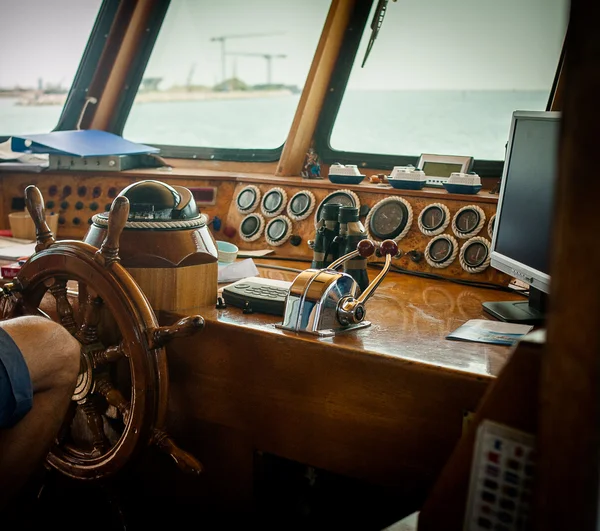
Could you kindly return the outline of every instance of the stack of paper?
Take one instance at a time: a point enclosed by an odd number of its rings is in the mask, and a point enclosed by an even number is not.
[[[533,326],[529,325],[517,324],[479,319],[474,319],[468,321],[450,334],[445,337],[448,339],[460,340],[507,345],[511,345],[532,330]]]
[[[10,261],[14,261],[22,257],[28,257],[35,253],[36,242],[28,243],[17,243],[12,245],[4,246],[5,240],[2,240],[0,247],[0,260]]]

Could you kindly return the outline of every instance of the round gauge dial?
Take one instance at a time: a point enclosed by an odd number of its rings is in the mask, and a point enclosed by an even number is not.
[[[260,202],[261,193],[257,186],[250,185],[243,188],[238,194],[236,198],[236,206],[239,212],[244,213],[248,213],[254,211]]]
[[[496,218],[496,214],[493,214],[490,219],[488,225],[487,229],[490,239],[493,239],[493,236]]]
[[[261,210],[264,215],[268,217],[274,217],[280,214],[285,209],[287,200],[287,193],[281,188],[273,188],[264,194],[261,204]]]
[[[315,224],[320,220],[322,212],[323,206],[328,203],[339,203],[345,206],[353,206],[360,209],[360,201],[357,195],[352,191],[343,189],[345,190],[338,190],[329,194],[322,200],[317,209],[314,220]]]
[[[393,196],[382,200],[374,205],[367,216],[366,221],[366,227],[369,238],[380,241],[387,239],[398,241],[404,237],[408,232],[412,223],[413,214],[411,205],[404,199],[397,196]]]
[[[315,207],[315,198],[312,192],[304,189],[303,191],[297,192],[290,200],[287,206],[287,213],[290,218],[296,221],[300,221],[309,217]]]
[[[464,270],[470,273],[477,273],[483,271],[489,266],[491,258],[491,246],[490,241],[482,237],[473,237],[464,244],[460,251],[460,263]]]
[[[277,246],[281,245],[287,241],[291,235],[292,223],[290,219],[286,216],[282,215],[270,220],[267,224],[265,231],[265,237],[269,245],[273,246]]]
[[[479,206],[475,205],[469,205],[462,208],[457,212],[452,221],[452,228],[455,235],[462,239],[467,239],[478,234],[485,224],[485,214]]]
[[[240,224],[239,230],[240,236],[243,240],[249,242],[257,240],[262,234],[264,226],[264,219],[259,213],[252,213],[244,217]]]
[[[444,268],[450,265],[456,257],[458,253],[458,244],[455,238],[449,235],[439,235],[430,240],[425,250],[425,258],[429,265],[436,268]]]
[[[418,220],[419,228],[423,234],[430,236],[434,236],[442,233],[446,229],[450,222],[450,213],[448,208],[445,204],[438,203],[427,205],[420,213]]]

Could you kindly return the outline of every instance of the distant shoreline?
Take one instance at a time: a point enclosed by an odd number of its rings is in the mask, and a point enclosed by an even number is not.
[[[141,92],[136,95],[135,103],[172,102],[179,102],[211,100],[246,99],[281,97],[293,95],[295,93],[288,89],[279,89],[275,90],[250,90],[216,91],[187,91],[183,90],[163,91],[153,91]],[[14,105],[23,106],[41,106],[64,105],[68,94],[47,94],[36,92],[6,91],[8,92],[0,92],[0,98],[18,98]]]

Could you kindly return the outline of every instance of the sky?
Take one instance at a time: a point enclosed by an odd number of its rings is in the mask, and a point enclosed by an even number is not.
[[[566,25],[568,0],[390,0],[385,20],[365,68],[359,68],[371,32],[365,32],[349,85],[351,89],[397,90],[402,89],[458,89],[547,90],[554,76]],[[146,72],[147,77],[162,77],[161,88],[188,83],[211,86],[223,80],[220,41],[210,41],[213,37],[234,36],[225,40],[226,77],[236,76],[250,84],[266,83],[267,79],[267,61],[263,54],[286,56],[272,59],[272,82],[303,86],[329,7],[329,0],[173,0]],[[36,87],[40,78],[46,83],[70,86],[102,0],[0,0],[0,87]]]

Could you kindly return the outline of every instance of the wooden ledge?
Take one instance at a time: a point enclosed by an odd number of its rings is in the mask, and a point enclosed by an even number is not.
[[[323,349],[333,350],[350,355],[364,354],[375,359],[400,361],[404,364],[422,364],[422,368],[459,373],[463,377],[487,380],[496,376],[507,361],[510,349],[505,346],[448,340],[445,336],[470,319],[492,319],[483,312],[482,303],[491,300],[522,300],[523,296],[500,291],[469,287],[447,281],[437,281],[391,272],[387,276],[382,284],[367,304],[367,319],[373,323],[370,327],[337,335],[332,338],[321,338],[307,334],[295,333],[278,329],[274,325],[281,322],[281,317],[258,313],[244,314],[240,308],[230,306],[219,310],[212,306],[203,307],[200,312],[207,322],[207,326],[217,327],[220,333],[228,335],[243,335],[245,330],[269,337],[288,348],[302,349],[295,342],[313,343]],[[297,273],[263,267],[271,265],[282,265],[281,261],[264,259],[255,261],[262,277],[293,281]],[[161,321],[168,323],[182,316],[183,312],[161,315]],[[286,261],[284,266],[305,270],[307,263]],[[373,278],[374,270],[369,269],[369,277]]]

